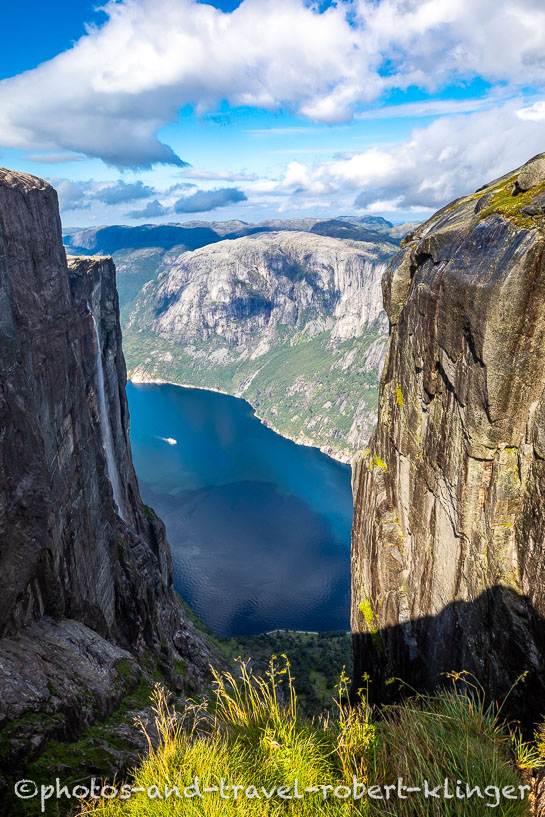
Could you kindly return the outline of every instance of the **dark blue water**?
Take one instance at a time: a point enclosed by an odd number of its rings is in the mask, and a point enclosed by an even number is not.
[[[322,631],[349,628],[350,550],[352,503],[349,466],[338,463],[316,449],[297,445],[263,426],[246,401],[213,392],[166,385],[137,385],[129,383],[127,388],[131,417],[131,438],[134,460],[144,501],[153,507],[165,522],[175,562],[175,587],[196,613],[215,633],[224,636],[255,634],[278,628]]]

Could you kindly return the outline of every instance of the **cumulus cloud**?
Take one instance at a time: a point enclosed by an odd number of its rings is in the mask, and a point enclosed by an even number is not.
[[[88,209],[94,202],[113,206],[141,199],[146,199],[158,194],[157,189],[145,185],[140,181],[129,183],[119,180],[115,182],[90,180],[84,181],[74,181],[64,178],[49,178],[50,183],[55,187],[58,193],[61,210]]]
[[[521,109],[517,111],[517,115],[521,120],[536,121],[541,121],[545,120],[545,101],[538,101],[532,105]]]
[[[247,200],[247,195],[237,188],[222,188],[208,191],[199,191],[189,196],[181,198],[175,202],[173,209],[175,213],[191,213],[208,211],[232,204],[239,203]]]
[[[50,183],[57,189],[61,211],[88,209],[94,205],[106,205],[118,219],[121,215],[119,205],[138,200],[148,200],[143,207],[124,213],[131,218],[136,219],[161,217],[173,213],[192,213],[203,212],[246,201],[248,196],[236,186],[209,190],[197,190],[189,194],[197,186],[191,182],[180,182],[162,191],[144,184],[140,180],[130,183],[119,180],[114,182],[94,180],[74,181],[64,178],[49,178]],[[187,191],[186,195],[179,197],[181,191]]]
[[[54,178],[48,180],[55,188],[58,194],[60,209],[66,211],[84,209],[88,209],[91,204],[88,195],[93,183],[90,181],[73,181],[66,179],[58,179]]]
[[[199,113],[215,109],[224,98],[233,106],[253,106],[273,111],[285,106],[309,118],[328,123],[349,120],[356,108],[374,101],[391,90],[417,86],[431,92],[447,82],[471,80],[475,76],[512,86],[542,85],[545,80],[545,10],[541,0],[419,0],[346,0],[321,11],[305,0],[245,0],[230,14],[194,0],[111,0],[104,7],[109,20],[101,27],[93,27],[69,50],[33,70],[0,82],[0,142],[6,146],[31,150],[76,151],[120,167],[148,167],[156,163],[184,164],[180,158],[156,136],[164,125],[177,120],[179,108],[191,104]]]
[[[154,188],[144,185],[141,180],[134,183],[126,183],[119,179],[115,184],[110,184],[95,191],[93,197],[97,200],[107,204],[117,204],[148,198],[155,193]]]
[[[169,208],[164,206],[156,199],[147,204],[143,209],[130,211],[126,214],[132,219],[151,218],[157,217],[165,215],[169,212]]]
[[[538,117],[520,116],[521,109],[513,102],[499,108],[466,116],[446,116],[433,122],[428,127],[414,130],[409,139],[398,144],[372,148],[311,166],[295,161],[290,163],[281,180],[257,182],[255,190],[266,195],[327,197],[331,200],[351,204],[371,212],[383,211],[435,209],[524,163],[528,158],[544,149],[542,120]],[[532,107],[536,114],[542,111],[545,118],[545,104]]]

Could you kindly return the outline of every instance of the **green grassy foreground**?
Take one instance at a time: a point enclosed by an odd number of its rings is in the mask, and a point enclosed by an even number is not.
[[[299,713],[288,660],[280,669],[273,659],[265,677],[256,677],[242,664],[239,676],[215,674],[215,694],[203,703],[189,703],[181,714],[170,709],[164,691],[157,687],[153,696],[161,742],[135,771],[133,785],[144,788],[129,799],[108,799],[87,804],[79,814],[136,817],[160,817],[177,814],[187,817],[214,817],[227,814],[260,817],[283,815],[392,815],[406,817],[500,814],[509,817],[530,814],[527,793],[518,789],[524,784],[523,769],[542,764],[541,749],[513,737],[476,690],[474,695],[451,689],[434,697],[416,696],[399,706],[374,714],[362,699],[361,707],[351,710],[344,707],[347,678],[343,676],[339,685],[336,712],[312,720]],[[424,798],[422,793],[397,792],[397,778],[403,778],[402,785],[424,787],[425,783],[440,796]],[[354,778],[367,787],[367,793],[357,800],[353,800]],[[184,797],[184,788],[194,783],[193,798]],[[223,794],[202,790],[223,785]],[[172,794],[165,800],[165,785]],[[457,781],[462,797],[456,796]],[[445,798],[445,777],[449,782]],[[466,784],[473,793],[469,798]]]

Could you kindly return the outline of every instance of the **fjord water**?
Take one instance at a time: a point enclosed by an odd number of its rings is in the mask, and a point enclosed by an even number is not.
[[[214,392],[168,385],[127,383],[133,456],[144,501],[153,507],[165,522],[173,554],[176,589],[201,619],[219,636],[249,635],[279,628],[320,631],[349,628],[350,538],[352,515],[350,468],[322,454],[318,449],[297,445],[262,425],[246,401]]]

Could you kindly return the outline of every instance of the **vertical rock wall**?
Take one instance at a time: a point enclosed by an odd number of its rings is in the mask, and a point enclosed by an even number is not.
[[[390,338],[381,386],[378,425],[366,451],[358,454],[354,471],[355,516],[352,553],[355,690],[365,671],[374,676],[373,696],[382,700],[397,686],[383,684],[392,675],[423,689],[434,689],[449,671],[470,671],[495,697],[502,697],[521,672],[529,675],[511,696],[512,709],[529,714],[528,695],[534,703],[536,717],[545,710],[545,642],[542,617],[545,613],[545,284],[543,207],[545,179],[535,173],[530,186],[521,190],[517,171],[444,208],[411,236],[383,278],[384,300],[390,323]]]
[[[125,680],[115,669],[124,657],[133,668],[128,678],[134,682],[141,666],[159,666],[165,678],[190,691],[205,683],[212,652],[183,613],[173,589],[171,557],[164,527],[152,510],[143,506],[131,458],[128,414],[114,265],[109,258],[65,259],[56,193],[47,183],[33,177],[0,169],[0,579],[0,727],[30,713],[47,713],[58,737],[74,737],[83,725],[113,710],[123,694]],[[114,501],[104,447],[104,417],[101,421],[98,354],[102,365],[104,402],[111,429],[112,460],[117,468],[120,509]],[[17,768],[23,737],[4,754]],[[39,752],[38,728],[33,726],[34,749]],[[182,661],[185,677],[175,676]]]

